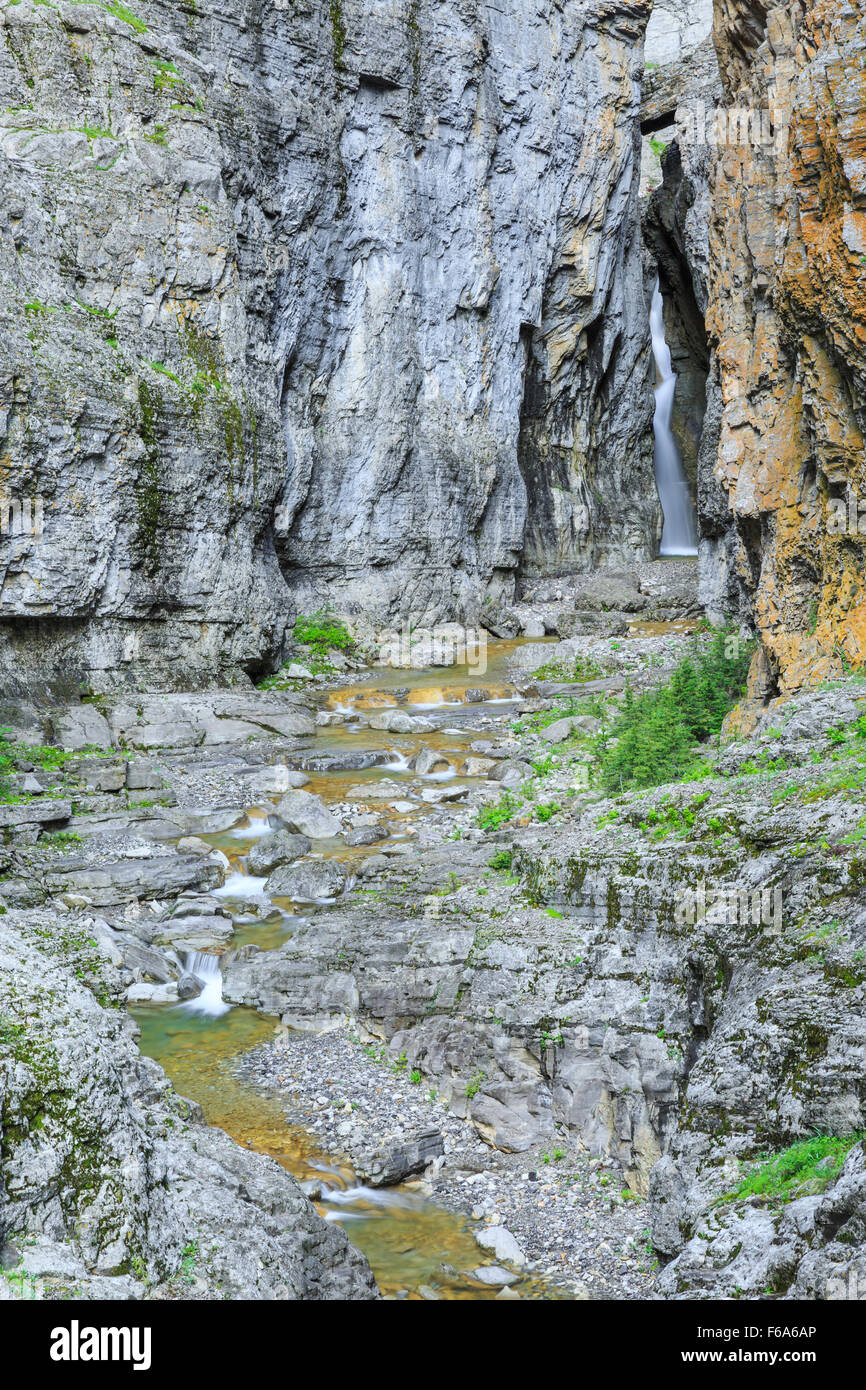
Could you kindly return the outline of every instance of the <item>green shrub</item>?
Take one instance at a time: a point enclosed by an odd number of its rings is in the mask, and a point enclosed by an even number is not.
[[[325,607],[310,615],[300,615],[296,620],[293,631],[293,638],[296,643],[310,647],[315,656],[325,657],[330,650],[350,652],[354,649],[354,642],[345,625]]]
[[[522,804],[522,800],[505,790],[496,804],[480,808],[476,818],[476,823],[482,830],[489,831],[497,829],[503,824],[511,820]]]
[[[500,850],[488,862],[488,866],[495,870],[510,870],[512,866],[512,851],[508,850]]]
[[[822,1192],[831,1184],[840,1171],[851,1148],[864,1137],[861,1132],[846,1136],[816,1135],[809,1139],[794,1144],[771,1159],[763,1162],[742,1181],[737,1188],[720,1200],[727,1201],[757,1196],[769,1201],[787,1202],[803,1196]]]
[[[736,641],[733,654],[729,654],[730,633],[720,630],[708,645],[695,648],[694,654],[681,661],[668,685],[637,695],[627,686],[622,708],[609,733],[619,741],[612,749],[599,742],[601,783],[609,794],[631,787],[647,787],[674,781],[686,775],[695,763],[694,746],[720,730],[725,717],[743,693],[753,647]]]

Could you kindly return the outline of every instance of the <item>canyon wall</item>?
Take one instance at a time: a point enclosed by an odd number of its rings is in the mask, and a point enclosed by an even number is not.
[[[719,446],[703,455],[702,596],[709,606],[750,608],[762,641],[751,675],[752,694],[762,696],[835,676],[866,660],[866,458],[862,433],[866,424],[866,158],[866,16],[860,7],[821,0],[774,7],[754,0],[716,0],[715,38],[725,90],[727,134],[714,153],[710,178],[708,334],[712,350]],[[760,139],[739,129],[736,112],[772,113],[772,128]]]
[[[650,557],[661,529],[653,480],[645,270],[637,217],[638,113],[646,0],[559,6],[548,0],[457,0],[430,8],[391,0],[241,5],[21,3],[0,8],[0,502],[0,649],[6,689],[39,686],[195,685],[261,675],[274,664],[295,611],[326,601],[377,620],[476,618],[485,598],[510,595],[516,572],[544,573]]]

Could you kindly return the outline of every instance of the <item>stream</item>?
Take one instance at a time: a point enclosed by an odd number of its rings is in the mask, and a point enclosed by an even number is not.
[[[325,1219],[342,1222],[351,1241],[366,1255],[383,1294],[404,1298],[491,1299],[498,1293],[465,1273],[488,1261],[472,1235],[470,1219],[447,1211],[418,1192],[416,1183],[376,1190],[360,1186],[346,1164],[321,1151],[306,1130],[287,1122],[280,1097],[259,1090],[238,1076],[238,1057],[274,1036],[275,1020],[223,1001],[217,957],[197,957],[196,973],[206,972],[205,987],[199,997],[181,1004],[133,1006],[131,1012],[141,1030],[140,1049],[163,1067],[178,1092],[201,1104],[207,1122],[228,1132],[239,1144],[272,1157],[302,1182],[313,1179],[323,1185],[317,1208]],[[392,779],[399,804],[401,779],[410,784],[417,776],[407,764],[423,747],[436,749],[452,766],[419,779],[424,786],[472,784],[478,780],[457,774],[473,739],[499,733],[518,694],[506,679],[509,657],[526,639],[492,643],[486,675],[468,666],[414,670],[382,668],[366,680],[320,692],[320,706],[350,718],[357,712],[394,709],[417,715],[448,713],[439,729],[402,735],[344,723],[318,727],[307,748],[291,756],[290,763],[311,777],[305,789],[331,804],[346,799],[349,788]],[[250,878],[244,860],[255,840],[272,829],[260,801],[236,829],[203,837],[229,860],[225,885],[213,895],[235,920],[234,949],[252,942],[264,951],[278,948],[312,912],[327,911],[327,905],[298,904],[286,899],[263,900],[264,879]],[[386,762],[363,770],[327,770],[328,758],[359,750],[391,753]],[[391,826],[391,842],[412,838],[412,822],[432,808],[417,800],[410,811],[384,810]],[[369,845],[353,849],[336,839],[314,841],[314,856],[337,856],[346,866],[372,853]],[[524,1298],[557,1298],[563,1293],[528,1275],[513,1287]],[[479,730],[477,717],[486,715],[491,723]],[[474,691],[472,704],[464,701],[466,691]],[[461,728],[468,715],[472,727]]]

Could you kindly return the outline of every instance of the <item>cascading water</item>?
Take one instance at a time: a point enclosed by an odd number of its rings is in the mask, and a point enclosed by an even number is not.
[[[188,952],[185,961],[186,973],[194,976],[202,982],[203,988],[198,996],[184,1002],[181,1007],[190,1012],[216,1018],[229,1011],[232,1006],[223,1000],[222,991],[222,976],[218,957],[212,954],[201,952]]]
[[[653,296],[650,320],[653,352],[659,379],[655,392],[656,402],[654,421],[655,452],[654,456],[656,481],[664,518],[661,554],[669,556],[694,556],[697,552],[695,514],[680,455],[671,428],[671,424],[677,377],[672,368],[671,352],[665,337],[662,295],[657,281]]]

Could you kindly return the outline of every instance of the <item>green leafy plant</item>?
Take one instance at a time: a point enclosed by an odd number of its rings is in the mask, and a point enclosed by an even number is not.
[[[495,830],[513,818],[522,805],[522,799],[505,790],[496,803],[480,809],[476,817],[476,824],[485,831]]]
[[[820,1193],[832,1183],[840,1171],[851,1148],[865,1135],[861,1132],[845,1136],[815,1135],[807,1140],[799,1141],[775,1156],[759,1163],[747,1177],[731,1192],[719,1200],[728,1201],[753,1197],[763,1198],[767,1203],[785,1203],[805,1195]]]
[[[344,623],[327,608],[323,608],[310,615],[301,615],[296,620],[293,631],[293,638],[296,643],[310,647],[314,655],[324,658],[331,649],[349,653],[354,650],[354,642]]]

